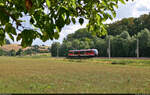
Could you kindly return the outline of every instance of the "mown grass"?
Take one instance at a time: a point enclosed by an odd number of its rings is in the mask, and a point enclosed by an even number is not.
[[[99,59],[95,58],[91,59],[74,59],[56,58],[46,57],[48,56],[44,57],[0,57],[0,93],[150,93],[150,60],[136,59]],[[114,61],[120,63],[126,62],[129,63],[124,65],[118,64],[110,64]]]

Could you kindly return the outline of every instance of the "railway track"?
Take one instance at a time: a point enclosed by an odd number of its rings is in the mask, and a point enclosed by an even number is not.
[[[139,59],[150,60],[150,57],[138,57],[140,58],[134,57],[111,57],[110,59]],[[104,59],[108,59],[110,58],[108,57],[91,57],[91,58]],[[59,58],[67,58],[65,57],[56,57]]]
[[[140,58],[134,57],[111,57],[110,59],[147,59],[150,60],[150,57],[138,57]],[[96,58],[105,59],[109,59],[108,57],[93,57]]]

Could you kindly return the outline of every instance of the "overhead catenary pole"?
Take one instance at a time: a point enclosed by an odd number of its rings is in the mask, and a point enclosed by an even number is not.
[[[110,44],[110,39],[109,37],[108,46],[108,54],[110,60],[111,55]]]
[[[137,52],[136,50],[137,58],[139,58],[139,39],[137,37],[137,50],[136,48]]]

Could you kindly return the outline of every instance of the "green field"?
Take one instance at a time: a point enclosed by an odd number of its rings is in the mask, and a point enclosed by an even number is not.
[[[32,57],[0,57],[0,93],[150,93],[150,60],[138,59],[98,59],[94,58],[90,59],[84,59],[80,60],[76,59],[54,58],[49,57],[47,56],[43,57],[38,56],[34,56]],[[110,64],[112,63],[118,63],[116,64]]]

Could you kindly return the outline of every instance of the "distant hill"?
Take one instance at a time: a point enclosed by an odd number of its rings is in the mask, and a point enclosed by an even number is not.
[[[23,46],[16,44],[10,44],[6,45],[0,46],[0,50],[1,49],[5,51],[9,51],[12,50],[19,51],[17,50],[22,49],[24,51],[28,49],[34,48],[32,47],[34,46],[23,48],[21,47]],[[48,52],[48,46],[39,46],[39,50],[44,51],[46,51],[47,50]]]
[[[19,49],[23,49],[21,48],[23,47],[17,44],[10,44],[6,45],[0,46],[0,49],[7,51],[13,50],[18,51]],[[23,50],[25,50],[29,48],[28,46],[28,48],[24,48]]]

